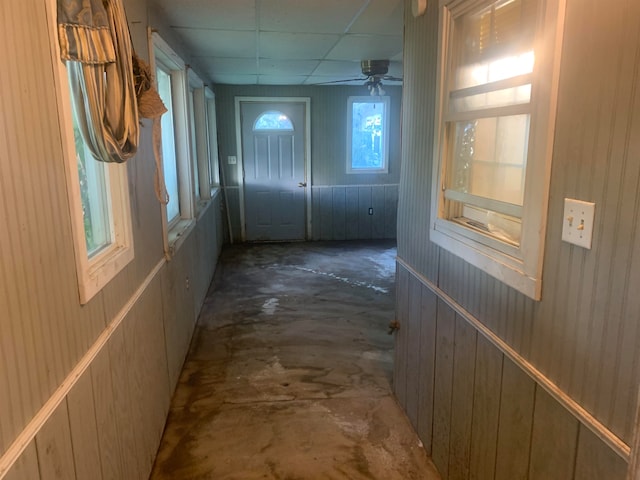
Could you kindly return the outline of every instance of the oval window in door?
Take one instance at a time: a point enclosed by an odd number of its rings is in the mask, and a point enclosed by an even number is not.
[[[277,111],[266,111],[258,116],[254,124],[253,131],[268,130],[276,130],[293,131],[294,129],[292,122],[284,113]]]

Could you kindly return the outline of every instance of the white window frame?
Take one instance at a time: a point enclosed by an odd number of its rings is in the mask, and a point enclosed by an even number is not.
[[[215,191],[220,185],[219,160],[219,154],[217,134],[217,119],[215,93],[210,88],[205,87],[204,91],[205,99],[205,119],[208,133],[207,137],[208,165],[208,188],[210,192],[210,196],[213,197]]]
[[[384,174],[388,173],[389,165],[389,133],[390,127],[389,123],[390,115],[390,96],[349,96],[347,104],[347,131],[346,174]],[[353,168],[352,163],[353,120],[353,103],[384,103],[384,116],[383,118],[384,126],[382,138],[383,163],[382,167],[372,168]]]
[[[47,7],[51,53],[55,70],[54,80],[56,84],[56,99],[58,107],[58,119],[61,130],[61,145],[63,153],[75,257],[78,280],[79,298],[80,304],[86,304],[134,259],[134,245],[132,227],[127,164],[106,163],[107,172],[108,206],[112,218],[111,233],[111,243],[106,247],[89,258],[86,243],[82,203],[74,137],[71,98],[66,66],[60,59],[60,55],[55,12],[57,12],[55,2],[48,0]]]
[[[210,198],[206,183],[203,187],[202,179],[207,177],[208,173],[208,169],[206,165],[207,149],[207,140],[206,119],[204,113],[204,83],[192,68],[188,68],[188,91],[189,131],[190,151],[192,162],[193,181],[192,188],[194,193],[196,209],[199,211],[206,202],[201,201]]]
[[[521,237],[519,246],[511,245],[445,218],[445,199],[446,131],[444,118],[447,110],[448,85],[447,78],[450,65],[448,55],[451,44],[452,23],[455,16],[467,13],[470,9],[481,8],[494,2],[487,0],[440,0],[438,57],[437,98],[430,232],[430,238],[433,242],[531,298],[537,300],[541,299],[541,288],[543,257],[547,218],[548,198],[554,134],[565,5],[565,0],[552,0],[541,2],[534,47],[536,57],[533,75],[531,99],[531,115],[524,198],[522,210]]]
[[[166,255],[170,258],[183,242],[188,233],[194,227],[196,211],[194,193],[194,176],[191,152],[191,141],[189,125],[188,94],[189,84],[186,64],[180,57],[162,38],[157,32],[153,32],[149,29],[150,36],[149,43],[151,69],[155,72],[158,64],[162,65],[163,69],[170,73],[172,81],[172,101],[174,120],[174,128],[178,182],[179,209],[180,213],[178,218],[168,223],[166,206],[163,206],[163,231]]]

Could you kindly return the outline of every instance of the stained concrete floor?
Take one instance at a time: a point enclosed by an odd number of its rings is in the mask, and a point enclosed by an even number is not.
[[[215,278],[199,319],[193,341],[171,407],[170,414],[151,479],[193,480],[314,479],[379,479],[383,480],[440,479],[391,393],[393,337],[387,334],[387,326],[394,317],[395,248],[392,243],[356,243],[344,242],[228,246],[222,253]]]

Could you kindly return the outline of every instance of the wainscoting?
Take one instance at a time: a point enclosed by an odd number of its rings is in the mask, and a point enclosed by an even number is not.
[[[398,190],[398,184],[389,185],[349,185],[327,186],[313,186],[312,195],[313,200],[312,219],[312,240],[346,240],[387,239],[396,238],[396,233]]]
[[[397,265],[397,319],[401,325],[397,333],[394,384],[395,393],[444,479],[490,478],[498,480],[529,479],[551,480],[594,479],[621,480],[625,478],[629,448],[610,431],[559,390],[541,373],[524,361],[445,294],[400,259]]]

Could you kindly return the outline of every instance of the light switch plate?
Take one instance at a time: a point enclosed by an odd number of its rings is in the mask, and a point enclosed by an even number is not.
[[[228,164],[236,164],[237,162],[237,157],[235,156],[228,156]]]
[[[582,247],[587,249],[591,249],[594,224],[595,208],[595,203],[587,202],[573,199],[565,198],[564,203],[563,228],[562,231],[562,240]]]

